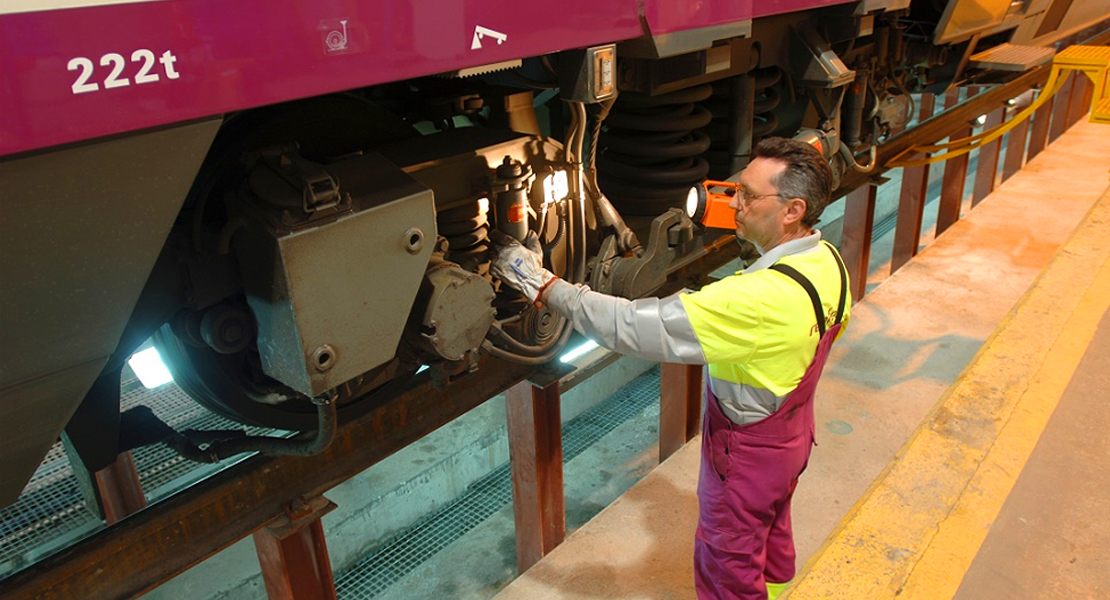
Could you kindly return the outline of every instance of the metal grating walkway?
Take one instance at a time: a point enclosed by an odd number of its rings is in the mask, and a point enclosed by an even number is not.
[[[100,527],[102,523],[96,513],[87,506],[60,443],[56,443],[51,449],[15,504],[0,510],[0,575],[12,572]]]
[[[104,526],[94,507],[87,506],[62,445],[59,441],[49,451],[16,503],[0,510],[0,578],[31,564],[37,559],[63,548]],[[135,449],[133,455],[148,503],[166,497],[198,480],[237,462],[233,459],[217,465],[188,462],[162,444]],[[218,416],[192,401],[177,385],[173,383],[151,390],[129,381],[121,398],[121,409],[125,410],[138,405],[149,405],[158,416],[175,429],[218,429],[239,428],[243,426]],[[247,431],[253,435],[275,434],[274,430],[246,426]]]
[[[346,571],[336,576],[337,595],[346,600],[364,599],[376,596],[424,562],[511,503],[512,489],[509,463],[505,463],[471,485],[467,492],[452,503],[390,540]],[[594,443],[659,400],[659,369],[657,365],[598,404],[569,421],[562,428],[564,464],[582,453]]]

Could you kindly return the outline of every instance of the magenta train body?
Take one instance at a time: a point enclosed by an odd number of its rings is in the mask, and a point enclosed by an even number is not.
[[[728,177],[744,166],[753,143],[768,135],[800,136],[820,145],[838,174],[868,167],[867,154],[910,119],[911,93],[967,83],[989,85],[1020,73],[981,68],[973,56],[1005,43],[1050,48],[1107,18],[1107,0],[697,0],[565,0],[539,4],[494,0],[264,0],[56,1],[0,0],[0,506],[14,501],[51,445],[62,437],[89,470],[102,469],[131,446],[160,442],[148,421],[120,415],[120,383],[130,378],[126,360],[137,348],[156,346],[183,390],[216,412],[248,424],[313,430],[317,416],[309,397],[336,393],[342,415],[383,385],[428,366],[443,385],[467,375],[484,355],[532,363],[550,359],[570,334],[564,323],[501,290],[488,275],[488,232],[538,233],[557,272],[615,293],[645,294],[669,261],[691,251],[686,241],[650,258],[637,250],[618,215],[653,218],[683,204],[692,183]]]

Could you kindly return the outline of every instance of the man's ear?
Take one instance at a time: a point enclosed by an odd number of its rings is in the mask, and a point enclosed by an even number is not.
[[[800,223],[806,212],[807,206],[805,201],[799,198],[793,198],[787,201],[786,211],[784,213],[784,225]]]

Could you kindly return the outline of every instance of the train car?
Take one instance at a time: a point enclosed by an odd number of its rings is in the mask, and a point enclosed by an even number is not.
[[[752,145],[766,135],[800,136],[821,148],[838,174],[874,168],[874,148],[910,119],[913,92],[970,82],[988,83],[1006,75],[976,68],[975,55],[1005,45],[1043,49],[1107,16],[1108,0],[700,0],[575,0],[526,6],[502,0],[135,0],[1,0],[0,22],[0,505],[14,501],[48,449],[62,435],[89,471],[106,467],[122,450],[174,436],[147,414],[120,415],[120,374],[135,349],[154,343],[180,386],[205,407],[244,423],[308,432],[317,428],[331,406],[341,415],[357,410],[374,391],[427,367],[440,383],[468,375],[483,354],[536,365],[554,358],[571,333],[565,320],[501,287],[489,274],[489,237],[493,230],[543,247],[550,268],[568,280],[631,297],[652,293],[674,262],[700,249],[700,230],[681,209],[692,186],[742,170]]]

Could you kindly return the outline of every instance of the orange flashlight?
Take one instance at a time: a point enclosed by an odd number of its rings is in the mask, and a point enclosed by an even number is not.
[[[730,230],[736,228],[735,217],[735,211],[728,206],[739,187],[739,183],[711,180],[707,180],[703,183],[696,184],[689,190],[686,202],[686,214],[694,221],[710,228],[726,229]],[[709,192],[709,188],[720,187],[731,189],[732,194]]]

